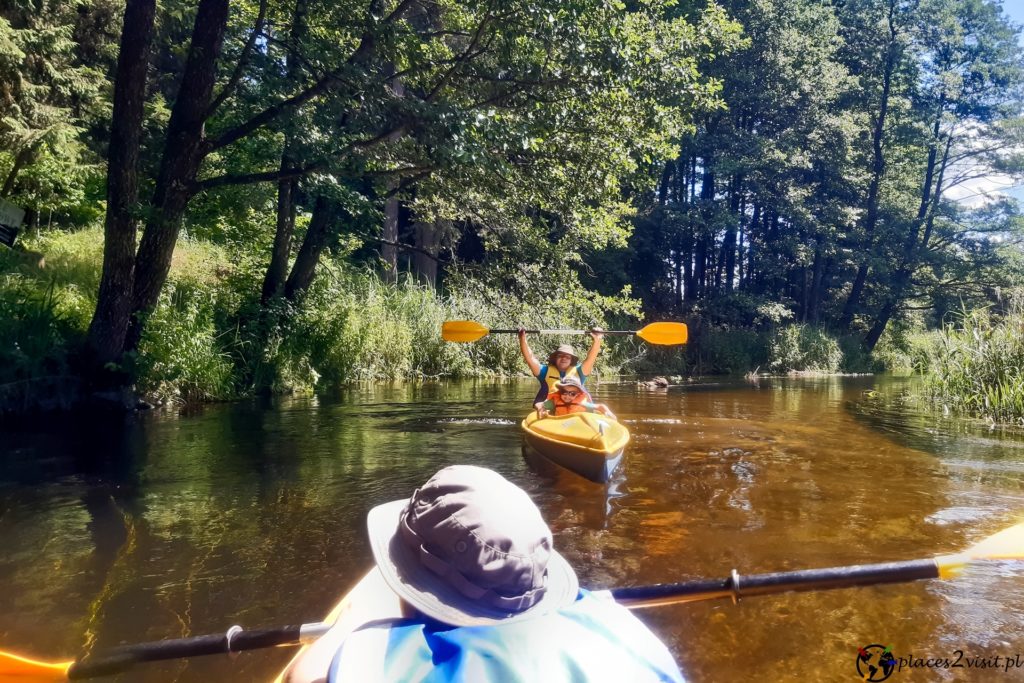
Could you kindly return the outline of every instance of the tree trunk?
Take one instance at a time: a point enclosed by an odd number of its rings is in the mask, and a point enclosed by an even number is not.
[[[286,178],[278,181],[278,195],[275,236],[272,248],[271,257],[264,280],[261,296],[261,303],[265,304],[282,291],[288,271],[288,265],[292,247],[297,206],[298,180],[294,178]],[[296,0],[293,12],[290,35],[292,44],[297,47],[302,44],[306,31],[306,0]],[[300,161],[295,154],[295,135],[290,131],[285,135],[280,164],[281,171],[296,167]],[[286,71],[289,82],[298,82],[302,75],[299,61],[289,54],[286,59]]]
[[[383,237],[383,242],[381,250],[381,255],[384,266],[384,280],[391,284],[396,284],[398,280],[398,266],[397,262],[398,252],[397,244],[399,235],[398,230],[400,205],[397,197],[393,196],[386,200],[384,208]]]
[[[398,280],[398,249],[400,204],[398,196],[391,196],[386,200],[384,208],[384,220],[382,232],[383,240],[381,251],[381,257],[384,264],[384,278],[387,283],[396,284]],[[393,78],[389,83],[390,88],[396,97],[404,97],[404,86],[399,78]],[[398,181],[392,181],[387,188],[393,191],[398,185]],[[399,135],[390,135],[389,140],[398,140]]]
[[[858,310],[874,246],[873,234],[877,224],[879,209],[880,184],[886,168],[886,164],[883,152],[883,142],[893,75],[895,69],[897,53],[897,33],[893,16],[894,9],[891,5],[888,23],[890,38],[886,53],[883,74],[883,80],[878,113],[872,133],[872,164],[864,225],[863,255],[839,322],[840,329],[849,329],[854,317]]]
[[[665,163],[658,190],[659,200],[659,204],[664,207],[668,202],[669,191],[675,166],[674,162],[671,160]]]
[[[317,197],[308,229],[285,286],[285,297],[291,301],[296,301],[311,284],[321,255],[330,242],[333,234],[333,224],[336,212],[330,201],[322,197]]]
[[[415,227],[415,244],[420,251],[415,252],[413,264],[418,281],[432,288],[436,287],[438,256],[440,248],[445,236],[450,230],[451,225],[450,221],[437,220],[429,223],[425,222],[416,222]]]
[[[810,323],[818,323],[820,315],[820,305],[822,294],[821,292],[824,275],[824,266],[825,260],[823,256],[822,243],[823,239],[819,236],[815,238],[815,251],[812,270],[810,290],[807,301],[808,308],[806,318]]]
[[[707,282],[707,268],[709,245],[709,237],[713,216],[713,205],[715,194],[715,177],[713,167],[713,159],[710,153],[703,158],[704,163],[701,185],[700,199],[701,209],[700,213],[702,218],[695,253],[694,300],[704,295]]]
[[[154,31],[156,0],[127,0],[115,79],[111,134],[108,152],[107,203],[103,264],[96,309],[88,331],[88,346],[94,368],[100,370],[108,363],[118,361],[123,351],[131,313],[138,222],[136,216],[138,197],[137,169],[144,112],[147,70]]]
[[[288,270],[289,259],[291,252],[297,206],[298,181],[293,178],[278,180],[278,193],[275,236],[272,248],[271,259],[266,272],[261,293],[261,303],[265,304],[281,292]],[[287,134],[280,165],[282,171],[295,166],[296,161],[291,152],[293,138]]]
[[[29,144],[21,149],[15,156],[14,163],[3,184],[0,188],[0,197],[7,197],[12,193],[16,179],[22,169],[32,161],[33,154],[36,148],[35,144]]]
[[[289,259],[291,254],[297,208],[298,182],[297,178],[284,178],[278,181],[278,194],[275,236],[272,248],[271,257],[263,283],[260,302],[264,304],[282,292],[288,272]],[[306,0],[296,0],[292,15],[290,35],[291,43],[297,48],[305,38],[307,5]],[[297,167],[300,161],[297,157],[295,147],[295,134],[289,130],[285,135],[280,164],[281,172]],[[286,58],[286,70],[288,81],[298,82],[301,77],[300,62],[290,54]]]
[[[682,264],[683,270],[683,302],[693,302],[696,298],[696,289],[694,285],[694,277],[693,266],[694,256],[693,251],[694,239],[693,230],[691,225],[687,225],[683,236],[679,241],[678,257]]]
[[[159,173],[154,191],[151,217],[146,226],[136,259],[133,295],[133,314],[126,341],[126,350],[135,350],[141,337],[144,316],[154,308],[169,271],[182,217],[193,192],[193,186],[204,155],[204,122],[209,109],[216,76],[216,62],[221,50],[228,14],[228,0],[199,0],[190,49],[180,88],[173,107]]]
[[[870,351],[874,349],[901,301],[906,298],[912,275],[919,262],[918,253],[923,253],[929,239],[936,209],[941,196],[941,189],[952,139],[947,139],[943,156],[941,162],[937,162],[937,156],[943,105],[942,101],[933,126],[933,140],[929,150],[917,219],[909,230],[904,243],[900,265],[893,277],[891,289],[884,305],[864,340],[865,347]],[[923,223],[925,228],[924,236],[919,246],[917,239]]]
[[[762,208],[759,202],[755,202],[749,227],[747,230],[747,260],[746,275],[747,289],[753,291],[752,289],[755,285],[757,272],[755,268],[756,254],[756,231],[761,219]]]

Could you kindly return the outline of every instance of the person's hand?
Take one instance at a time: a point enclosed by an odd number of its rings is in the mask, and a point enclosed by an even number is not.
[[[595,341],[603,338],[604,334],[603,328],[599,327],[593,327],[590,331],[590,335]]]
[[[539,419],[547,416],[548,412],[545,408],[543,402],[538,402],[534,404]]]
[[[520,327],[517,331],[517,335],[520,342],[521,342],[525,341],[526,335],[526,331],[524,328]]]

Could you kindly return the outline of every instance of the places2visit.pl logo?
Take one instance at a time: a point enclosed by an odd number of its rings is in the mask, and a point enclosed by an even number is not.
[[[856,670],[862,680],[874,682],[883,681],[889,678],[896,666],[896,660],[891,651],[891,647],[878,644],[871,644],[866,646],[859,648],[856,660]]]

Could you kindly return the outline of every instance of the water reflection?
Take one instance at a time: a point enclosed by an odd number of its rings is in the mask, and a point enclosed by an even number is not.
[[[903,383],[880,383],[870,377],[821,380],[762,380],[756,387],[725,382],[696,383],[659,392],[605,381],[598,390],[629,426],[633,437],[621,467],[607,485],[596,484],[524,454],[518,425],[535,391],[529,382],[400,384],[352,388],[334,396],[206,407],[187,415],[7,426],[0,440],[0,637],[4,647],[50,656],[126,642],[223,630],[232,623],[263,626],[314,620],[370,565],[363,518],[372,505],[406,496],[441,466],[463,462],[495,468],[526,489],[538,502],[584,584],[597,588],[725,576],[733,568],[745,573],[926,557],[954,551],[1016,521],[1024,505],[1024,437],[938,417],[906,403]],[[703,603],[647,610],[641,615],[667,640],[692,680],[849,680],[857,647],[873,642],[892,643],[897,655],[912,651],[937,656],[957,646],[979,654],[1024,650],[1021,622],[1024,591],[1007,568],[985,568],[959,580],[750,599],[739,605]],[[149,666],[124,679],[135,681],[263,680],[285,661],[287,652],[267,652]]]

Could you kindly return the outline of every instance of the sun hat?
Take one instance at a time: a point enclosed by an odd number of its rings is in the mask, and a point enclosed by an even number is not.
[[[548,361],[548,365],[554,365],[555,361],[554,359],[557,354],[563,353],[570,356],[572,364],[578,363],[579,359],[575,352],[574,347],[568,344],[562,344],[549,354]]]
[[[368,512],[367,523],[372,552],[378,567],[390,589],[426,616],[454,626],[488,625],[524,619],[557,610],[574,602],[579,590],[578,580],[570,564],[552,548],[552,535],[535,504],[524,491],[491,469],[460,465],[441,469],[409,498],[379,505]]]
[[[569,387],[577,389],[581,392],[586,392],[586,390],[578,379],[574,377],[567,377],[555,382],[555,388],[558,390]]]

